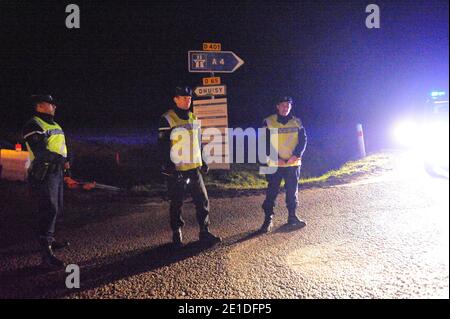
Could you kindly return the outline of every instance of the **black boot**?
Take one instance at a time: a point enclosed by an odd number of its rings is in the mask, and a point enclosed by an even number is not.
[[[70,242],[69,242],[65,240],[60,242],[56,241],[51,244],[52,251],[53,250],[58,250],[63,249],[69,246],[70,246]]]
[[[267,233],[271,232],[271,231],[273,227],[273,215],[266,215],[263,223],[258,232],[263,233]]]
[[[173,245],[176,247],[182,247],[183,245],[182,233],[181,228],[177,229],[178,230],[173,231],[173,238],[172,236],[173,241]]]
[[[219,237],[214,235],[209,231],[208,227],[202,227],[199,234],[199,240],[201,243],[213,245],[218,243],[222,241],[223,240]]]
[[[64,262],[56,257],[53,252],[52,247],[53,246],[49,245],[45,247],[44,248],[42,258],[42,262],[45,266],[53,268],[59,268],[57,269],[63,268],[66,266]]]
[[[306,226],[306,222],[298,218],[296,214],[295,210],[293,211],[289,211],[288,224],[288,225],[300,228],[302,228]]]

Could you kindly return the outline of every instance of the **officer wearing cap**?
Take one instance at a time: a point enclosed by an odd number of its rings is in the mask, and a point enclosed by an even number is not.
[[[31,98],[31,103],[35,112],[33,117],[27,122],[23,128],[23,137],[30,155],[31,164],[29,171],[28,178],[33,194],[37,197],[38,205],[38,229],[37,231],[42,252],[42,259],[43,263],[49,266],[64,267],[64,262],[57,258],[54,253],[54,250],[64,248],[70,244],[67,242],[59,242],[55,240],[55,229],[58,216],[62,215],[63,205],[63,172],[69,170],[70,166],[67,160],[67,150],[64,132],[60,126],[54,121],[56,106],[53,97],[49,95],[33,95]]]
[[[170,224],[173,234],[173,244],[177,247],[182,246],[183,242],[181,229],[185,225],[182,216],[182,207],[185,194],[190,191],[195,205],[197,221],[200,227],[199,236],[200,243],[213,244],[220,242],[221,238],[214,235],[209,231],[209,201],[202,174],[208,172],[208,166],[202,161],[200,124],[195,115],[189,110],[192,98],[192,90],[188,87],[175,87],[173,96],[174,106],[161,116],[159,128],[158,143],[162,173],[166,178],[170,203]]]
[[[300,119],[294,116],[291,112],[293,101],[291,97],[285,96],[278,99],[276,105],[277,113],[266,118],[263,122],[263,127],[266,127],[267,136],[269,137],[267,141],[267,146],[274,150],[277,155],[277,159],[268,159],[266,164],[272,168],[271,174],[267,174],[268,186],[266,194],[266,198],[262,206],[265,214],[265,219],[263,224],[260,229],[261,232],[270,232],[273,226],[273,210],[282,180],[285,180],[286,198],[286,203],[288,211],[288,224],[299,228],[303,227],[307,224],[297,217],[296,211],[298,204],[298,183],[300,175],[301,160],[306,147],[307,141],[305,130]]]

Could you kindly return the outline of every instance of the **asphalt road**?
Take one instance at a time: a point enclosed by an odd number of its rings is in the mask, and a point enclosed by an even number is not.
[[[289,298],[449,298],[449,179],[432,178],[422,173],[419,168],[406,167],[399,162],[382,174],[368,176],[343,185],[301,190],[300,214],[309,224],[300,231],[283,226],[288,216],[284,206],[284,194],[280,194],[276,211],[275,226],[273,233],[257,236],[251,234],[264,221],[260,206],[265,196],[259,195],[211,199],[211,230],[224,238],[223,243],[211,248],[200,247],[196,241],[198,236],[193,203],[186,203],[184,214],[186,223],[183,233],[188,246],[175,251],[169,244],[172,235],[168,224],[168,204],[149,199],[137,200],[130,198],[121,203],[122,214],[64,229],[64,237],[72,242],[71,248],[57,255],[81,267],[81,289],[66,289],[65,284],[66,273],[62,271],[47,271],[40,268],[37,247],[31,239],[12,243],[0,249],[0,298]],[[91,204],[83,205],[88,212]]]

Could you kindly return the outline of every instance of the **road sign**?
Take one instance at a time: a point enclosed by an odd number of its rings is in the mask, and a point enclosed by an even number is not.
[[[203,50],[206,51],[221,51],[221,44],[219,43],[203,43]]]
[[[222,117],[227,117],[227,108],[225,104],[224,106],[220,105],[214,106],[216,105],[212,106],[205,107],[201,106],[194,106],[194,114],[198,117],[206,117],[211,116]]]
[[[200,73],[232,73],[242,65],[245,62],[234,53],[230,51],[188,51],[188,64],[189,72]]]
[[[194,88],[194,92],[197,97],[216,96],[221,96],[226,95],[226,86],[224,85],[219,85],[215,86],[201,86]]]
[[[195,100],[193,103],[193,112],[201,123],[202,133],[202,144],[207,144],[211,143],[215,144],[210,155],[221,159],[217,162],[213,162],[209,164],[210,169],[230,169],[229,158],[229,146],[228,137],[226,129],[228,127],[227,100],[226,98],[218,98],[214,99]],[[214,128],[216,130],[207,130],[210,128]],[[218,137],[220,137],[219,141],[217,142]]]
[[[203,85],[220,85],[221,83],[221,78],[219,77],[206,77],[202,79]]]

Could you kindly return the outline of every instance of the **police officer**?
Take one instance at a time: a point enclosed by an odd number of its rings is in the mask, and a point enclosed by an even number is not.
[[[199,238],[200,242],[207,244],[214,244],[220,242],[221,238],[214,235],[209,231],[209,201],[202,174],[208,172],[208,166],[202,161],[201,147],[200,126],[194,114],[189,111],[192,97],[192,90],[188,87],[176,87],[173,99],[175,106],[162,115],[160,120],[158,144],[161,162],[162,173],[166,178],[170,203],[170,225],[173,232],[173,244],[177,247],[182,246],[183,242],[181,228],[185,225],[181,216],[183,200],[187,191],[191,193],[195,205],[197,221],[200,227]]]
[[[296,212],[298,204],[298,183],[300,175],[301,160],[306,147],[307,141],[305,130],[300,119],[294,116],[291,112],[293,101],[291,97],[286,96],[278,99],[276,105],[277,113],[266,118],[262,125],[267,128],[268,144],[277,156],[277,158],[269,159],[267,164],[272,170],[272,174],[267,174],[268,186],[265,200],[262,206],[265,214],[265,219],[263,224],[260,229],[261,232],[270,232],[273,226],[273,210],[282,180],[284,179],[286,192],[286,203],[288,211],[288,224],[294,226],[303,227],[307,224],[298,218]]]
[[[38,231],[39,241],[42,251],[42,262],[48,266],[64,267],[64,262],[54,255],[54,250],[64,248],[70,244],[67,242],[59,242],[55,240],[55,229],[58,216],[62,215],[63,205],[63,171],[71,168],[67,160],[67,151],[64,133],[62,129],[54,120],[56,106],[53,97],[49,95],[33,95],[31,98],[35,114],[25,125],[23,129],[23,137],[30,155],[31,163],[28,178],[33,194],[37,197],[38,205]]]

